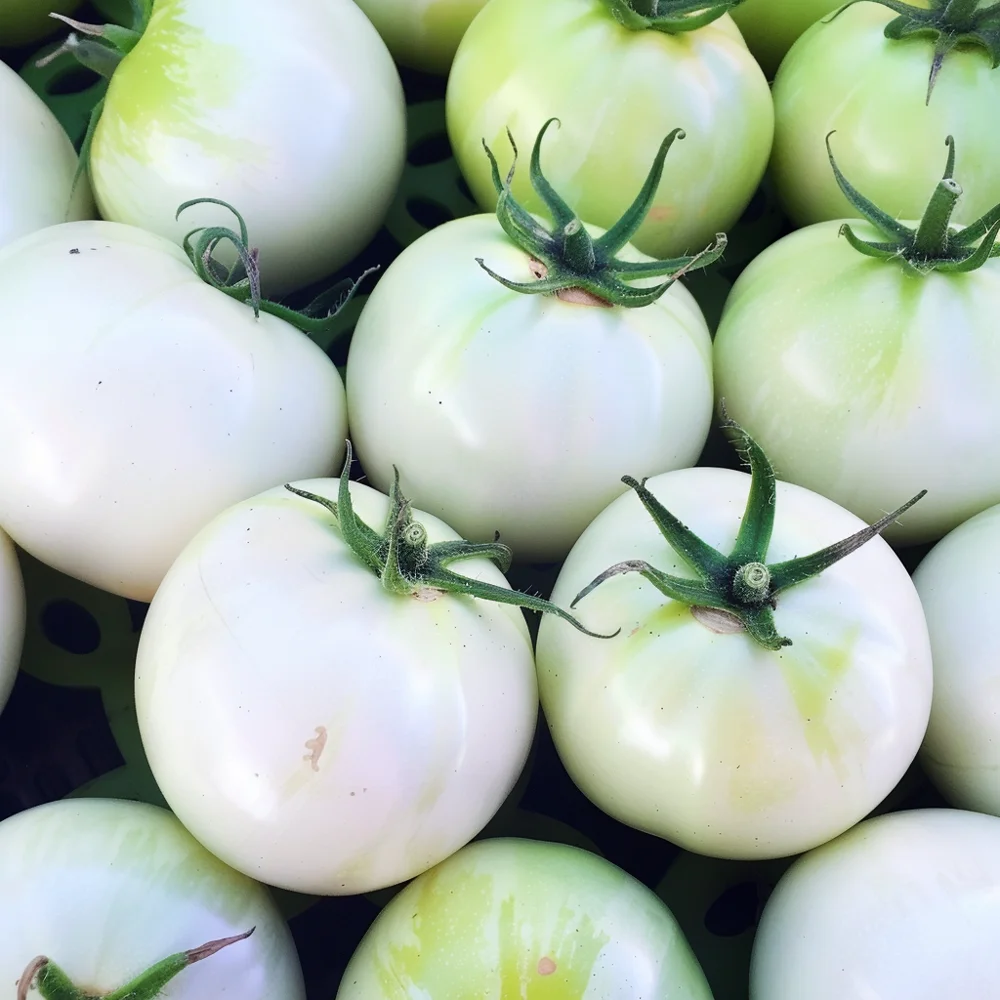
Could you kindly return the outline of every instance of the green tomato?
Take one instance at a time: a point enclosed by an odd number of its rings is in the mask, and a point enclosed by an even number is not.
[[[733,9],[732,16],[739,27],[749,48],[769,77],[773,76],[788,50],[801,34],[816,21],[842,6],[843,0],[747,0]]]
[[[732,417],[747,429],[768,453],[780,477],[826,496],[868,521],[875,521],[904,498],[925,489],[929,492],[902,522],[885,530],[887,540],[904,544],[934,540],[984,508],[1000,502],[1000,350],[995,321],[1000,312],[1000,258],[970,273],[933,272],[919,276],[900,261],[876,261],[857,252],[840,234],[840,223],[825,222],[797,231],[768,248],[739,277],[726,304],[714,344],[717,393]],[[850,223],[862,240],[885,240],[885,234],[866,222]]]
[[[457,997],[496,1000],[517,997],[527,1000],[586,1000],[604,998],[674,1000],[712,1000],[705,976],[670,911],[649,889],[612,864],[573,846],[514,839],[497,839],[471,844],[410,884],[389,903],[370,928],[346,969],[336,1000],[452,1000]]]
[[[642,184],[664,135],[681,127],[687,137],[671,151],[651,212],[630,242],[642,252],[661,259],[699,250],[738,220],[761,180],[772,142],[773,110],[766,80],[728,14],[702,28],[674,35],[656,30],[632,30],[617,22],[603,0],[491,0],[462,39],[449,79],[446,101],[447,128],[455,156],[473,194],[483,210],[493,212],[497,200],[483,141],[496,153],[503,174],[512,159],[505,130],[509,128],[516,140],[527,144],[552,115],[561,119],[559,139],[544,155],[546,177],[585,222],[607,229],[622,216]],[[530,188],[526,170],[513,178],[512,193],[531,212],[544,212],[544,204]]]
[[[70,14],[80,5],[80,0],[0,0],[0,48],[22,46],[38,41],[55,33],[60,27],[58,21],[50,17],[50,12],[65,14]]]
[[[444,75],[448,72],[462,36],[487,0],[356,0],[357,4],[369,17],[398,63],[427,72]]]
[[[824,137],[835,130],[838,164],[856,187],[894,218],[919,218],[938,179],[946,136],[953,135],[958,153],[956,173],[965,191],[958,210],[961,220],[970,223],[1000,202],[1000,130],[996,126],[1000,95],[1000,70],[993,70],[986,51],[969,45],[947,54],[927,104],[928,82],[935,42],[918,36],[899,42],[885,38],[884,29],[895,13],[877,3],[857,3],[827,23],[814,24],[790,50],[774,81],[775,132],[771,168],[775,187],[788,215],[798,226],[855,215],[829,168]]]

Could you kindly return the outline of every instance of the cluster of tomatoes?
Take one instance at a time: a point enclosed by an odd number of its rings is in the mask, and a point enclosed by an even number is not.
[[[799,858],[782,877],[760,920],[749,984],[752,1000],[908,1000],[999,991],[1000,675],[991,611],[1000,593],[1000,68],[1000,3],[956,0],[453,0],[94,0],[102,25],[61,0],[61,48],[108,82],[78,148],[14,69],[0,65],[0,708],[8,697],[22,652],[26,608],[16,545],[57,572],[148,606],[135,663],[135,703],[144,751],[168,810],[126,801],[64,799],[0,822],[0,900],[19,915],[0,937],[0,970],[23,998],[154,997],[300,1000],[305,994],[296,947],[266,886],[319,897],[397,888],[346,967],[338,1000],[548,997],[712,1000],[710,981],[669,910],[649,888],[596,854],[560,843],[480,837],[523,776],[540,712],[571,781],[608,816],[697,854],[736,861]],[[358,272],[295,309],[296,294],[351,264],[383,224],[405,169],[407,117],[397,63],[446,77],[449,146],[480,211],[427,230],[376,276]],[[741,251],[729,234],[763,184],[786,212],[789,232],[752,257],[713,316],[696,292]],[[37,40],[52,23],[50,0],[0,0],[0,49]],[[918,759],[952,807],[873,816]],[[549,596],[510,586],[511,564],[559,564]],[[350,302],[368,285],[341,372],[327,352]],[[747,471],[704,463],[713,424]],[[911,576],[895,549],[934,546]]]

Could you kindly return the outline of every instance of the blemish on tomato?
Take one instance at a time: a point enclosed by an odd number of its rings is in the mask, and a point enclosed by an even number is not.
[[[327,729],[322,726],[318,726],[314,729],[317,735],[305,742],[305,746],[310,752],[303,756],[303,760],[309,762],[313,771],[319,772],[319,761],[327,742]]]
[[[676,216],[677,212],[675,206],[665,205],[654,205],[647,214],[647,219],[656,222],[670,221]]]
[[[551,957],[545,956],[539,960],[537,968],[538,974],[541,976],[548,976],[554,973],[557,969],[557,964]]]

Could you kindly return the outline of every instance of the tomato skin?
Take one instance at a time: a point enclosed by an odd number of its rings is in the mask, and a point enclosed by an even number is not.
[[[248,1000],[305,1000],[302,973],[289,929],[266,890],[223,865],[197,844],[170,812],[147,804],[105,799],[65,799],[22,812],[0,822],[0,897],[4,901],[3,932],[0,936],[0,976],[13,985],[36,955],[45,954],[88,994],[105,996],[163,958],[256,927],[252,936],[183,971],[166,987],[170,1000],[212,1000],[226,994]]]
[[[614,818],[700,854],[737,860],[783,857],[817,846],[859,821],[891,791],[914,759],[926,728],[931,699],[930,647],[918,596],[905,569],[883,539],[875,539],[817,577],[789,589],[777,598],[775,626],[793,644],[777,652],[764,649],[743,632],[718,635],[699,622],[688,608],[669,599],[637,573],[610,577],[573,609],[585,626],[602,634],[622,629],[614,639],[581,641],[548,618],[540,624],[536,652],[541,703],[559,755],[572,779],[590,800]],[[583,533],[564,564],[550,599],[566,608],[598,574],[624,560],[642,559],[664,572],[690,577],[693,573],[668,545],[636,495],[617,498]],[[720,552],[732,551],[751,477],[731,470],[698,467],[652,477],[645,486],[681,521]],[[856,518],[821,496],[779,481],[769,563],[807,554],[850,535],[862,526]]]
[[[779,882],[765,906],[754,943],[750,979],[750,1000],[927,1000],[949,997],[995,996],[1000,988],[1000,955],[995,946],[1000,905],[1000,818],[948,809],[914,809],[869,819],[834,841],[798,859]]]
[[[884,27],[896,14],[877,3],[857,3],[829,22],[812,26],[790,50],[774,81],[775,134],[770,169],[777,193],[787,213],[798,226],[855,215],[834,179],[824,140],[829,131],[837,131],[830,141],[839,167],[856,188],[894,218],[919,219],[941,178],[946,159],[945,137],[953,135],[956,149],[956,177],[964,191],[954,220],[971,223],[1000,202],[1000,177],[993,165],[1000,160],[1000,133],[995,126],[995,110],[1000,104],[1000,70],[993,70],[986,52],[974,47],[955,48],[945,59],[928,106],[925,100],[934,42],[917,36],[900,42],[884,38]]]
[[[934,660],[934,697],[928,730],[920,756],[925,771],[949,802],[959,808],[1000,815],[1000,648],[992,622],[1000,593],[997,583],[997,568],[1000,564],[1000,507],[992,507],[954,529],[931,550],[914,572],[914,581],[926,613]]]
[[[398,63],[426,72],[444,75],[448,73],[461,38],[472,21],[487,0],[357,0],[358,5],[370,18]]]
[[[0,247],[34,231],[62,222],[90,218],[94,208],[87,177],[81,177],[76,190],[71,193],[78,157],[62,126],[42,101],[20,77],[4,63],[0,62]]]
[[[352,0],[289,0],[278,5],[245,4],[242,0],[157,0],[149,27],[112,76],[91,151],[91,176],[102,217],[137,226],[177,241],[197,225],[233,225],[232,215],[218,206],[198,205],[175,220],[176,209],[187,200],[210,196],[229,202],[245,216],[253,244],[259,248],[263,289],[272,298],[325,277],[347,263],[371,240],[394,196],[405,157],[405,102],[398,73],[378,33]]]
[[[773,77],[786,53],[795,41],[816,21],[838,9],[842,4],[842,0],[745,0],[731,11],[731,16],[740,29],[748,47],[758,61],[769,78]]]
[[[5,362],[0,371],[0,523],[18,544],[52,568],[121,596],[149,601],[173,560],[198,529],[222,509],[275,483],[298,476],[330,474],[343,459],[347,409],[342,381],[332,361],[306,335],[267,313],[255,319],[251,308],[201,282],[183,252],[171,242],[133,227],[99,221],[70,223],[38,231],[0,250],[0,297],[5,310],[0,336]]]
[[[726,303],[714,343],[717,394],[732,415],[764,447],[782,478],[821,493],[872,523],[924,488],[929,492],[900,522],[885,529],[886,539],[905,545],[936,539],[969,517],[1000,501],[1000,351],[995,334],[995,317],[1000,309],[1000,262],[992,261],[972,273],[915,275],[899,263],[872,260],[855,251],[839,233],[839,222],[817,224],[785,237],[756,258],[737,280]],[[851,222],[861,239],[885,239],[872,225]]]
[[[72,14],[79,5],[81,0],[3,0],[0,4],[0,48],[17,47],[39,41],[55,33],[59,28],[59,23],[49,16],[50,12],[65,14]]]
[[[520,608],[451,595],[414,597],[391,594],[348,548],[327,510],[280,487],[230,508],[197,535],[175,562],[152,602],[140,640],[136,665],[136,705],[143,744],[154,776],[167,802],[193,834],[228,865],[269,884],[316,895],[356,894],[395,885],[438,863],[477,835],[508,796],[525,765],[539,708],[531,644]],[[381,533],[388,510],[388,498],[357,482],[349,486],[358,517]],[[455,571],[505,587],[504,577],[492,563],[480,558],[453,563]],[[414,510],[432,542],[458,537],[438,519]],[[338,480],[296,482],[298,488],[336,499]]]
[[[508,239],[493,216],[480,215],[445,223],[421,238],[392,263],[368,299],[353,336],[346,374],[349,419],[359,459],[374,486],[387,492],[397,465],[405,495],[453,525],[466,539],[490,541],[497,530],[519,560],[561,559],[590,520],[625,488],[620,477],[634,467],[649,475],[694,464],[704,446],[712,415],[711,341],[706,324],[690,292],[676,283],[657,302],[642,308],[606,308],[570,303],[550,295],[527,295],[505,288],[475,263],[479,257],[496,272],[516,281],[533,281],[529,256]],[[647,259],[627,247],[622,258]]]
[[[19,666],[26,627],[26,603],[24,585],[15,547],[7,534],[0,530],[0,712],[4,708],[14,684]]]
[[[446,106],[448,132],[456,159],[474,196],[484,211],[492,211],[497,201],[482,140],[492,148],[504,175],[512,159],[506,127],[525,154],[544,122],[555,115],[562,123],[543,149],[542,164],[548,180],[584,221],[607,229],[623,214],[639,191],[663,137],[680,126],[687,136],[671,150],[651,212],[631,242],[638,250],[659,258],[699,251],[738,219],[761,180],[772,144],[773,110],[766,80],[728,15],[699,30],[672,36],[654,30],[630,31],[616,22],[602,0],[491,0],[465,33],[449,77]],[[545,208],[530,186],[525,161],[513,181],[514,196],[532,212]]]
[[[615,866],[583,850],[565,845],[515,839],[496,839],[472,843],[406,887],[385,908],[368,931],[346,969],[336,1000],[402,1000],[416,996],[443,1000],[454,997],[500,1000],[509,996],[556,997],[560,1000],[658,998],[665,1000],[711,1000],[711,992],[695,958],[669,910],[647,888]]]

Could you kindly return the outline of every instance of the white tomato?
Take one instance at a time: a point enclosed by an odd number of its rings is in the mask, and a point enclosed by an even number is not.
[[[164,798],[189,830],[211,851],[238,870],[274,886],[323,895],[356,894],[397,884],[442,861],[478,833],[502,804],[524,766],[536,724],[537,696],[532,647],[520,609],[441,592],[431,585],[403,594],[391,592],[346,542],[337,519],[321,505],[279,486],[222,513],[189,544],[172,567],[152,602],[140,640],[136,671],[136,705],[145,752]],[[358,518],[379,532],[390,508],[386,496],[353,482],[347,488]],[[499,569],[482,557],[459,564],[464,575],[509,590]],[[415,511],[432,544],[457,538],[443,522]],[[295,483],[295,488],[338,502],[338,480]]]
[[[995,611],[1000,603],[1000,507],[992,507],[956,528],[941,540],[917,567],[913,577],[925,611],[933,653],[934,673],[934,695],[927,734],[921,753],[922,764],[929,777],[951,803],[959,807],[1000,815],[1000,642],[993,624]]]
[[[81,177],[77,189],[73,191],[73,182],[77,167],[77,155],[65,131],[52,113],[24,81],[8,66],[0,61],[0,247],[36,230],[67,221],[88,218],[94,210],[86,176]]]
[[[640,488],[697,536],[688,554],[710,547],[719,567],[699,576],[673,546],[633,492],[616,499],[584,532],[565,561],[552,595],[553,602],[574,609],[585,626],[605,634],[622,629],[609,640],[591,640],[546,618],[541,622],[536,652],[542,705],[559,755],[576,784],[593,802],[616,819],[701,854],[734,859],[771,858],[791,855],[826,842],[860,820],[892,790],[915,757],[927,725],[932,687],[930,650],[920,600],[904,567],[883,540],[876,537],[819,573],[768,597],[739,620],[719,608],[736,607],[731,596],[755,576],[775,583],[800,558],[846,538],[865,527],[855,516],[815,493],[779,481],[770,497],[739,471],[697,467],[656,476]],[[703,606],[702,598],[674,599],[651,580],[667,573],[675,591],[706,595],[715,586],[730,597]],[[743,564],[721,554],[762,547],[768,557]],[[774,524],[743,513],[748,497]]]
[[[322,350],[294,327],[266,313],[256,319],[251,308],[202,282],[181,250],[168,240],[135,228],[108,222],[75,222],[36,232],[0,250],[0,336],[5,362],[0,369],[0,525],[30,554],[60,571],[117,594],[148,602],[170,564],[193,535],[220,510],[288,478],[330,474],[343,457],[347,409],[339,372]]]
[[[0,530],[0,712],[4,708],[14,684],[20,662],[26,627],[26,604],[24,583],[16,551],[10,539],[4,532]]]
[[[920,809],[881,816],[862,823],[838,839],[796,861],[779,882],[764,910],[754,943],[750,982],[750,1000],[938,1000],[942,998],[991,997],[1000,993],[1000,953],[995,944],[1000,921],[1000,818],[955,810]]]
[[[223,220],[222,210],[204,204],[176,221],[177,206],[191,199],[212,196],[241,208],[259,249],[265,294],[276,296],[326,276],[351,260],[375,234],[394,196],[405,156],[405,102],[396,67],[376,30],[352,0],[284,0],[279,4],[248,4],[242,0],[158,0],[139,41],[114,70],[90,150],[90,168],[96,200],[104,218],[137,226],[179,242],[190,228]]]
[[[62,800],[17,814],[0,823],[0,897],[3,901],[0,941],[0,976],[12,998],[16,984],[38,955],[46,957],[87,997],[115,994],[161,961],[218,940],[254,932],[176,973],[163,995],[175,1000],[210,1000],[229,995],[245,1000],[304,1000],[305,994],[300,966],[289,929],[266,890],[223,865],[200,846],[167,811],[150,805],[107,799]],[[139,988],[127,995],[136,1000],[152,1000],[154,993]]]

